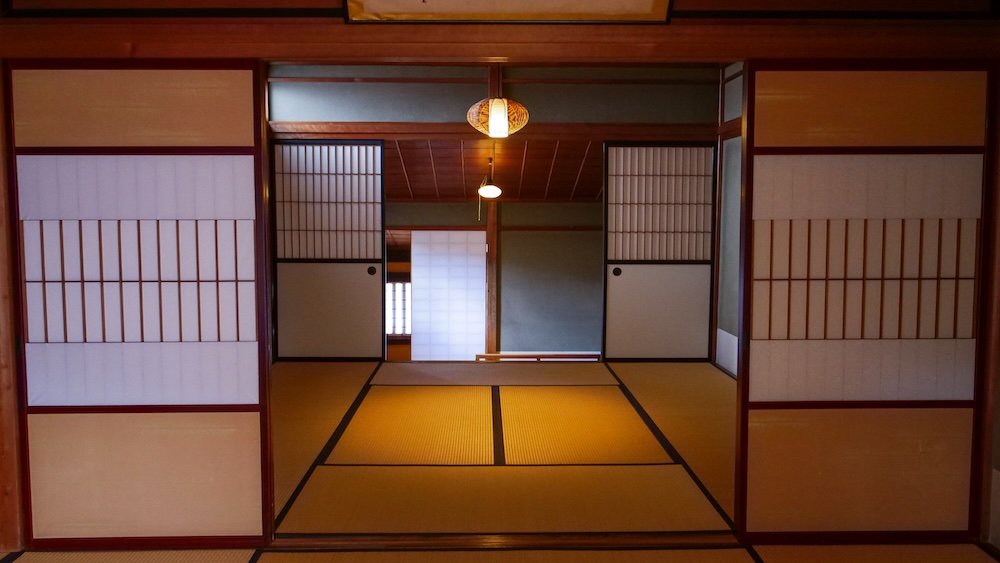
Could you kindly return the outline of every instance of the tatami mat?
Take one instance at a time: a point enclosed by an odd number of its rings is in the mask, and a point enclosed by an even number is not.
[[[260,563],[463,563],[749,563],[753,561],[744,549],[740,548],[727,549],[603,551],[599,550],[577,551],[566,550],[550,551],[475,551],[358,553],[265,553],[259,558]]]
[[[253,551],[247,550],[178,550],[176,551],[140,551],[88,552],[35,552],[25,553],[15,561],[19,563],[245,563],[253,556]]]
[[[283,506],[335,429],[377,364],[348,362],[314,363],[286,362],[274,364],[271,369],[270,394],[271,424],[274,472],[275,505],[279,511]]]
[[[414,363],[385,363],[374,379],[372,384],[383,385],[588,385],[617,385],[616,381],[603,364],[598,362],[436,362]]]
[[[501,387],[500,393],[505,455],[507,464],[608,464],[631,463],[669,463],[673,461],[664,450],[618,387],[595,386],[579,387]]]
[[[314,473],[277,532],[282,533],[478,533],[727,530],[726,526],[680,465],[647,466],[592,466],[524,467],[508,466],[454,467],[372,467],[320,466]]]
[[[855,545],[833,546],[829,545],[815,546],[761,546],[756,549],[766,563],[960,563],[994,563],[994,559],[976,546],[967,544],[955,545]]]
[[[371,388],[329,458],[328,463],[351,464],[493,464],[492,402],[490,387],[444,386],[421,387],[385,386]]]
[[[611,366],[653,420],[727,513],[733,515],[735,480],[736,420],[737,406],[736,381],[707,363],[616,363]]]

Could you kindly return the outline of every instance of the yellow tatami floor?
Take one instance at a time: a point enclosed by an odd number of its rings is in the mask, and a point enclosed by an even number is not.
[[[599,362],[513,362],[493,363],[278,364],[272,387],[282,398],[272,402],[275,444],[287,439],[298,446],[275,451],[275,467],[281,467],[277,498],[277,538],[334,537],[346,534],[464,534],[712,532],[732,543],[731,526],[728,514],[684,462],[684,454],[671,446],[668,432],[650,427],[650,418],[684,425],[688,421],[665,414],[650,414],[647,419],[611,369]],[[699,399],[693,408],[735,409],[735,394],[723,391],[719,383],[734,387],[733,380],[707,365],[700,372],[671,375],[666,363],[659,366],[680,391],[690,386],[691,377],[712,379],[721,397],[711,400]],[[733,426],[715,425],[686,440],[687,449],[735,450]],[[733,463],[701,451],[694,456],[704,465]],[[652,396],[672,389],[648,382],[642,389]],[[330,404],[323,410],[312,386],[322,389]],[[638,381],[650,374],[617,367]],[[731,468],[710,471],[715,475],[733,474]],[[359,374],[368,368],[370,381],[360,381]],[[296,393],[301,394],[305,410],[297,406]],[[657,409],[670,410],[671,404],[656,404]],[[279,459],[284,450],[295,459]],[[306,439],[314,448],[307,456]],[[722,495],[731,506],[731,493]],[[324,428],[328,439],[319,439]]]
[[[278,544],[263,550],[74,552],[28,552],[0,556],[0,562],[39,563],[529,563],[983,563],[995,560],[976,545],[748,546],[737,544],[732,532],[736,399],[736,382],[707,363],[362,363],[278,363],[272,370],[271,417]],[[380,551],[374,547],[353,551],[299,547],[347,538],[407,538],[460,537],[467,533],[479,537],[567,537],[576,542],[611,537],[688,537],[687,543],[647,549],[493,549],[433,551]]]

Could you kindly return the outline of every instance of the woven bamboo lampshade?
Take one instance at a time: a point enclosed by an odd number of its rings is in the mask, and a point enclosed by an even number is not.
[[[528,112],[525,106],[509,98],[487,98],[477,102],[470,107],[467,114],[467,121],[476,129],[492,138],[505,138],[523,128],[528,122]]]

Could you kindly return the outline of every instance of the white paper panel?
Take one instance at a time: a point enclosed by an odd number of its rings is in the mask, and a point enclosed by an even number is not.
[[[625,264],[607,266],[607,298],[605,355],[610,358],[708,358],[710,290],[711,265],[647,265]],[[612,270],[619,266],[623,273],[614,277]]]
[[[750,362],[750,397],[752,401],[829,401],[852,400],[969,400],[973,398],[975,340],[911,339],[907,340],[869,340],[751,341]]]
[[[866,218],[980,218],[983,158],[979,155],[769,155],[755,157],[753,219]]]
[[[277,270],[277,324],[279,357],[359,357],[374,358],[381,357],[384,334],[382,323],[382,301],[384,282],[381,263],[279,263]],[[254,325],[253,311],[240,306],[240,339],[247,338]],[[251,299],[250,291],[240,283],[240,305]],[[376,267],[376,275],[368,275],[368,267]],[[459,298],[453,294],[452,299],[457,302]],[[482,324],[485,331],[485,318]]]
[[[22,219],[253,219],[255,215],[253,157],[249,155],[189,156],[131,156],[23,155],[17,157],[20,215]]]
[[[121,344],[28,344],[25,348],[28,378],[29,406],[139,405],[200,404],[250,404],[258,402],[257,344],[252,343],[125,343]]]

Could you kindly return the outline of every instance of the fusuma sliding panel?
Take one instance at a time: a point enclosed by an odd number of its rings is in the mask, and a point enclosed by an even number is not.
[[[344,358],[381,358],[383,348],[384,289],[382,207],[381,145],[368,143],[289,143],[274,145],[275,200],[274,209],[275,249],[277,261],[277,351],[279,357]]]
[[[710,315],[714,172],[714,149],[709,147],[647,146],[614,146],[607,149],[607,248],[605,344],[603,353],[610,358],[707,358]]]
[[[12,74],[14,133],[18,147],[154,146],[250,146],[254,144],[253,72],[242,70],[43,69],[15,69]]]
[[[746,531],[786,533],[977,532],[979,514],[970,508],[970,494],[977,494],[974,420],[978,420],[977,348],[982,348],[976,309],[983,214],[987,71],[768,69],[763,65],[750,75],[751,178],[750,246],[744,300],[748,392],[745,425]]]
[[[255,541],[264,536],[263,519],[270,509],[263,499],[262,449],[261,362],[259,285],[258,204],[260,193],[255,72],[247,62],[221,68],[145,69],[115,62],[115,69],[30,69],[25,62],[12,69],[15,184],[24,368],[19,378],[27,393],[24,423],[31,541],[37,547],[84,538],[111,543],[127,538],[215,542],[221,537]]]

